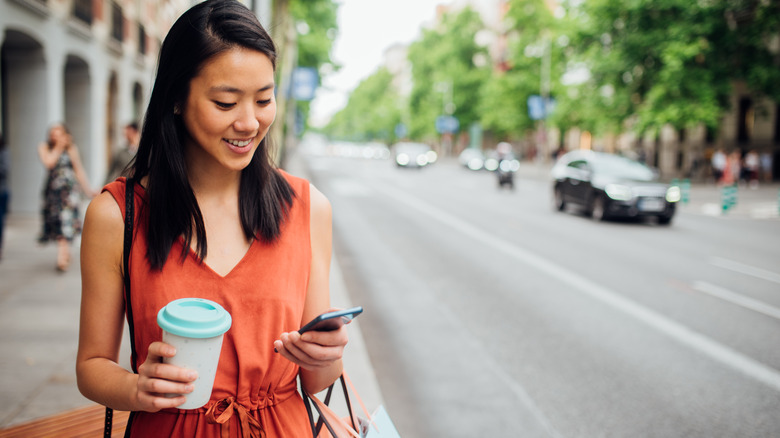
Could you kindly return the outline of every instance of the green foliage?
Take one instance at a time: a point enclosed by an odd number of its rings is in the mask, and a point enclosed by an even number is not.
[[[446,106],[451,96],[453,115],[460,122],[460,126],[467,126],[480,120],[480,105],[482,85],[486,82],[490,70],[486,67],[476,67],[474,63],[475,57],[482,56],[487,57],[486,51],[475,44],[475,36],[484,26],[478,13],[468,7],[458,12],[444,15],[437,29],[424,29],[422,38],[409,46],[408,57],[412,67],[413,86],[409,102],[409,111],[411,124],[410,131],[412,137],[422,139],[436,138],[435,121],[437,116],[448,113]]]
[[[773,0],[559,0],[553,10],[547,0],[511,0],[503,23],[489,32],[506,42],[505,51],[485,65],[474,61],[487,56],[487,49],[476,44],[475,35],[486,28],[477,12],[469,8],[443,15],[436,28],[423,30],[421,37],[407,48],[413,83],[410,96],[402,103],[387,72],[382,69],[356,88],[346,108],[335,116],[327,130],[340,138],[392,140],[394,126],[404,117],[411,139],[436,140],[435,118],[451,110],[463,128],[477,122],[499,139],[522,138],[537,125],[528,115],[528,96],[549,93],[558,105],[546,122],[563,130],[578,126],[597,135],[635,130],[638,134],[655,131],[666,123],[681,129],[704,123],[710,130],[718,127],[729,108],[735,82],[743,82],[755,97],[767,96],[780,102],[780,2]],[[588,72],[579,82],[564,81],[575,68]],[[311,53],[323,53],[322,33],[311,44]],[[296,0],[296,7],[309,6],[309,1]]]
[[[331,0],[290,0],[290,11],[297,33],[297,66],[304,67],[313,67],[319,70],[324,64],[330,63],[332,46],[338,30],[337,21],[337,9],[338,5]],[[297,109],[300,113],[303,120],[307,120],[310,108],[310,102],[297,102]]]
[[[595,88],[609,86],[615,90],[614,95],[599,111],[601,117],[614,119],[619,130],[628,119],[636,119],[634,129],[640,132],[667,124],[680,128],[702,123],[712,128],[719,124],[725,112],[729,110],[729,100],[734,80],[744,80],[755,93],[777,94],[776,82],[780,79],[777,60],[767,49],[766,41],[777,35],[779,10],[777,2],[763,2],[732,0],[588,0],[584,5],[577,38],[579,57],[587,62],[592,74],[589,86]]]
[[[335,114],[325,129],[325,133],[332,138],[355,141],[379,140],[389,144],[395,141],[395,127],[401,120],[401,105],[400,98],[393,85],[393,78],[387,69],[382,68],[360,83],[357,88],[353,91],[345,108]]]

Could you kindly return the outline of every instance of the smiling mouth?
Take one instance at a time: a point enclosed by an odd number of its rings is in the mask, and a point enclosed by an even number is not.
[[[232,145],[240,148],[248,145],[251,144],[251,143],[253,139],[245,140],[235,140],[223,139],[227,142]]]

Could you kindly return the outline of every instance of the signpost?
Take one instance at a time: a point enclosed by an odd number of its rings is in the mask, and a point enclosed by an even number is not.
[[[293,71],[291,92],[293,100],[302,101],[310,101],[314,98],[316,89],[318,85],[318,74],[316,69],[311,67],[298,67]]]

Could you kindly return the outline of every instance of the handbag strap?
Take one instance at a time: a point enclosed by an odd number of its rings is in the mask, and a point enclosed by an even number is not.
[[[354,395],[358,400],[366,416],[372,421],[369,414],[346,373],[344,371],[339,378],[343,392],[350,419],[351,424],[347,424],[345,420],[341,420],[328,406],[330,401],[335,382],[328,387],[324,402],[319,400],[316,396],[311,395],[302,388],[302,390],[313,437],[317,438],[323,425],[324,424],[333,437],[337,437],[334,427],[327,418],[328,414],[335,421],[342,422],[341,426],[345,428],[348,433],[353,436],[359,436],[359,423],[356,419],[352,406],[350,395],[347,386],[348,383]],[[310,405],[313,405],[318,414],[318,420],[316,426],[313,417],[313,411]]]
[[[136,361],[137,355],[135,347],[134,330],[134,323],[132,315],[131,296],[129,268],[129,259],[133,236],[134,220],[135,222],[134,181],[132,178],[126,179],[125,196],[124,240],[123,247],[123,278],[126,312],[126,317],[128,321],[129,334],[131,347],[131,367],[134,373],[137,373]],[[104,438],[111,438],[113,427],[113,408],[106,407],[104,427]]]

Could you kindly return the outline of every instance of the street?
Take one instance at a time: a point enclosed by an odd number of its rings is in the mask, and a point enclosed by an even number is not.
[[[499,190],[493,174],[462,169],[454,160],[442,160],[426,169],[397,169],[390,160],[305,156],[312,181],[332,202],[334,213],[334,247],[353,303],[365,307],[360,326],[388,410],[403,438],[426,437],[780,437],[780,240],[780,219],[702,215],[702,206],[681,205],[670,227],[648,222],[596,222],[576,212],[556,212],[552,207],[550,181],[543,175],[517,175],[515,191]]]

